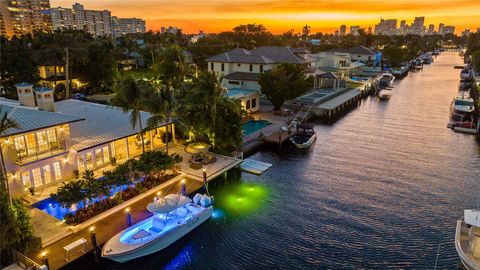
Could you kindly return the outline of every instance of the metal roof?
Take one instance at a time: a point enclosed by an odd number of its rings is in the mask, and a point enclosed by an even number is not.
[[[15,120],[18,124],[20,128],[13,128],[8,130],[3,134],[0,137],[4,137],[36,130],[64,124],[83,120],[82,116],[39,110],[36,108],[28,107],[19,105],[17,101],[5,99],[0,99],[0,106],[2,113],[7,112],[8,118]]]
[[[70,124],[70,130],[72,142],[72,148],[78,151],[137,134],[140,130],[138,123],[134,129],[130,123],[130,114],[125,112],[120,108],[77,100],[71,99],[57,102],[56,107],[58,112],[79,116],[86,120]],[[145,112],[141,112],[142,126],[145,129],[147,120],[152,114]]]
[[[33,85],[33,84],[25,82],[21,82],[23,83],[19,83],[15,84],[15,87],[32,87]]]
[[[317,61],[317,59],[311,56],[308,51],[303,49],[293,48],[286,46],[262,46],[253,50],[249,50],[238,48],[216,55],[205,60],[208,62],[241,63],[261,64],[282,63],[302,64]]]
[[[361,94],[360,90],[354,89],[353,89],[324,103],[320,104],[317,108],[329,111],[327,110],[332,110],[336,108],[347,101]]]

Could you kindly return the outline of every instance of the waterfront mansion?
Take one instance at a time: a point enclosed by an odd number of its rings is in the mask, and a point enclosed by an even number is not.
[[[141,139],[139,135],[139,126],[132,128],[129,119],[129,113],[124,113],[122,109],[105,105],[70,99],[57,102],[53,101],[53,90],[41,87],[35,88],[29,83],[16,84],[19,101],[0,98],[0,106],[2,113],[6,112],[9,118],[14,120],[19,127],[10,129],[0,136],[2,168],[5,172],[11,197],[20,197],[31,191],[37,191],[74,178],[76,170],[80,173],[86,170],[93,170],[98,178],[102,175],[103,171],[142,153]],[[164,148],[166,138],[175,138],[173,123],[172,124],[170,136],[165,136],[166,124],[158,126],[145,132],[144,141],[146,150]],[[146,112],[141,112],[142,123],[144,128],[150,115]]]

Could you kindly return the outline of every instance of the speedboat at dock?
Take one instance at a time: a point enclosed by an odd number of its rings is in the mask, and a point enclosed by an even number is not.
[[[152,216],[120,232],[106,242],[102,250],[102,257],[107,258],[122,263],[144,256],[151,254],[164,249],[191,231],[210,218],[213,212],[213,199],[207,195],[195,194],[193,200],[183,195],[171,194],[156,199],[147,205],[147,210],[154,214]]]
[[[464,210],[464,217],[460,220],[457,221],[456,229],[455,234],[455,247],[461,261],[465,268],[469,270],[480,270],[480,210]]]
[[[305,123],[297,125],[297,131],[290,139],[290,140],[297,148],[301,149],[310,147],[317,137],[317,136],[314,130],[314,124],[310,124]]]

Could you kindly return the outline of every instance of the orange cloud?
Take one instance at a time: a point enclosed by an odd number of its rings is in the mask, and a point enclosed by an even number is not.
[[[381,17],[403,19],[410,21],[416,16],[425,16],[427,25],[431,23],[437,26],[439,22],[456,25],[458,33],[465,28],[475,29],[480,26],[480,0],[399,0],[391,2],[380,0],[332,0],[328,1],[302,0],[246,0],[242,1],[234,0],[180,0],[176,1],[168,0],[85,0],[80,2],[88,9],[106,9],[111,10],[113,15],[121,17],[140,17],[146,19],[148,29],[158,30],[162,26],[178,26],[188,33],[204,30],[208,32],[215,32],[229,30],[241,23],[264,23],[273,33],[281,33],[293,28],[299,31],[303,25],[307,24],[311,26],[313,32],[331,32],[342,24],[350,25],[373,26]],[[78,0],[52,0],[50,5],[68,7]]]

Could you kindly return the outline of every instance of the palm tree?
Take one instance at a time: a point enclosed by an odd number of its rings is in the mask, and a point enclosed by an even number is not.
[[[0,116],[1,114],[0,123],[0,136],[4,135],[9,129],[19,128],[19,124],[8,116],[8,112],[3,112],[2,108],[0,106]],[[0,178],[3,178],[5,182],[5,187],[7,191],[7,193],[11,204],[11,199],[9,191],[8,182],[8,181],[5,174],[6,174],[6,170],[4,162],[3,153],[3,152],[0,148],[0,153],[1,165],[2,165],[0,174]]]
[[[169,151],[170,128],[172,120],[175,116],[177,111],[177,102],[174,96],[172,89],[165,86],[165,85],[158,84],[155,85],[156,91],[150,93],[146,96],[145,105],[147,109],[152,115],[147,120],[147,126],[149,129],[154,128],[165,122],[166,122],[166,134],[165,136],[166,150],[167,156]]]
[[[149,85],[143,81],[137,80],[130,76],[126,76],[115,87],[115,95],[112,101],[113,105],[121,108],[125,113],[130,112],[130,123],[133,129],[137,126],[137,122],[139,126],[139,135],[141,139],[142,147],[142,153],[146,152],[145,151],[142,123],[141,112],[143,108],[144,95],[148,92]]]
[[[154,69],[161,79],[163,84],[170,88],[178,88],[181,83],[183,83],[185,76],[186,72],[186,68],[184,64],[184,56],[183,52],[181,48],[177,46],[172,46],[164,50],[160,56],[160,61],[155,65]]]

